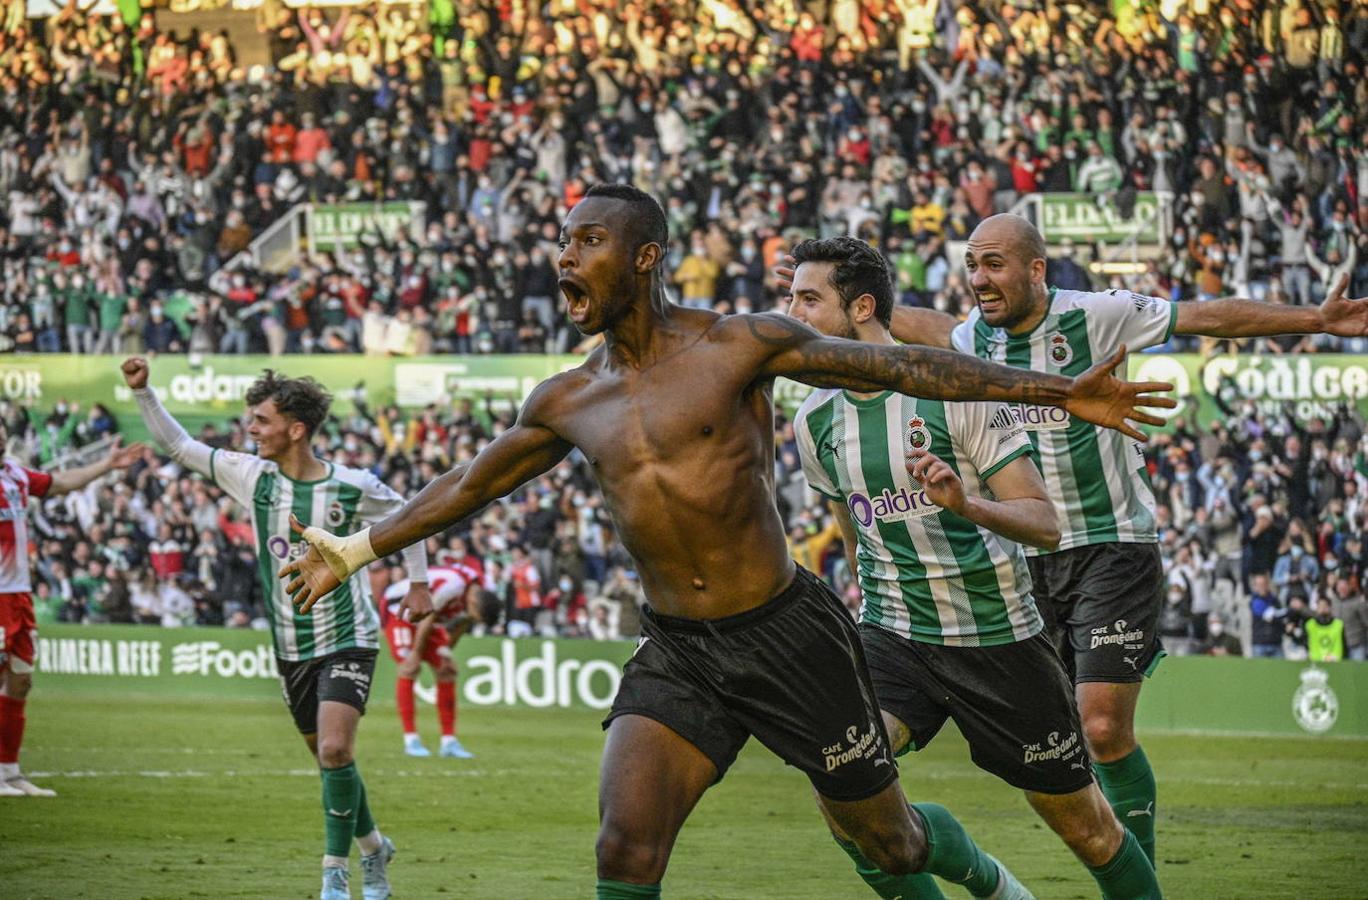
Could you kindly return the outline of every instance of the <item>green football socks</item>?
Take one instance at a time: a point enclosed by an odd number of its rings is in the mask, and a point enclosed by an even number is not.
[[[367,802],[367,795],[363,780],[357,771],[356,778],[359,788],[359,797],[354,835],[359,838],[368,836],[375,830],[376,826]]]
[[[963,885],[974,897],[988,897],[997,888],[1000,877],[997,864],[978,847],[962,826],[944,805],[932,803],[915,803],[910,806],[920,815],[925,827],[928,855],[925,870],[953,883]]]
[[[362,782],[353,762],[340,768],[321,768],[322,788],[322,798],[325,828],[325,852],[327,856],[344,859],[348,857],[352,840],[357,831],[358,815],[363,796]]]
[[[599,879],[597,885],[596,900],[654,900],[661,897],[661,884],[641,885],[622,882],[606,879]]]
[[[1142,748],[1138,746],[1129,755],[1111,763],[1093,763],[1093,770],[1101,789],[1122,825],[1136,837],[1145,855],[1153,867],[1155,860],[1156,783],[1153,771]]]
[[[1124,831],[1122,844],[1110,862],[1098,867],[1088,867],[1101,889],[1104,900],[1159,900],[1162,895],[1154,869],[1145,855],[1135,835],[1130,831]]]
[[[867,859],[853,842],[835,838],[836,842],[855,864],[857,874],[869,885],[878,896],[887,900],[945,900],[945,896],[932,876],[927,872],[897,876],[882,872]]]

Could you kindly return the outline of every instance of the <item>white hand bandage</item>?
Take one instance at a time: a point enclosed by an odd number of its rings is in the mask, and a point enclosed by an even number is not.
[[[302,536],[313,547],[317,548],[334,576],[341,582],[345,582],[350,575],[377,559],[369,539],[370,527],[347,537],[343,537],[314,526],[305,529]]]

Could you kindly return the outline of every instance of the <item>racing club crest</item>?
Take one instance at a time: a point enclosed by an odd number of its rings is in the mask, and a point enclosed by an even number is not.
[[[1073,359],[1073,351],[1066,338],[1063,334],[1056,332],[1049,337],[1047,347],[1049,359],[1056,365],[1060,367],[1066,366]]]
[[[340,501],[335,501],[329,505],[326,513],[326,517],[328,525],[334,528],[339,527],[343,522],[345,518],[345,513]]]
[[[915,416],[909,421],[908,442],[912,450],[930,450],[931,435],[926,426],[924,419],[919,416]]]
[[[1312,666],[1299,673],[1301,683],[1294,694],[1292,704],[1294,718],[1302,729],[1313,734],[1321,734],[1331,729],[1336,721],[1339,709],[1338,697],[1328,683],[1329,677],[1325,670]]]

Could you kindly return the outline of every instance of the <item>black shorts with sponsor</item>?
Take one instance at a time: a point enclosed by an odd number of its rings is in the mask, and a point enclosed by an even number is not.
[[[622,683],[604,727],[621,715],[640,715],[659,721],[693,744],[713,762],[721,779],[751,734],[788,764],[803,771],[822,795],[838,801],[860,800],[877,794],[898,777],[855,625],[845,607],[825,583],[799,566],[793,582],[771,601],[738,615],[708,621],[674,618],[644,610],[641,643],[625,668]]]
[[[319,704],[324,701],[340,702],[353,707],[364,714],[373,677],[378,650],[354,647],[309,660],[289,661],[277,658],[284,696],[298,730],[303,734],[316,734]]]
[[[1164,576],[1157,544],[1116,542],[1088,545],[1027,559],[1033,580],[1033,593],[1061,657],[1075,682],[1137,683],[1152,672],[1164,652],[1156,630],[1164,593]]]
[[[1040,793],[1068,794],[1088,786],[1092,781],[1089,757],[1084,747],[1071,683],[1049,638],[1043,632],[1021,642],[985,647],[942,646],[911,640],[878,626],[862,622],[859,628],[880,706],[903,722],[911,733],[910,749],[921,750],[931,742],[949,717],[967,740],[974,764],[1015,787]]]

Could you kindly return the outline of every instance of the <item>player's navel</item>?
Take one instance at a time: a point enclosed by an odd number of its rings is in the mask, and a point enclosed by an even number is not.
[[[712,434],[713,430],[712,426],[708,425],[704,425],[702,429],[702,433],[704,436],[708,436]]]

